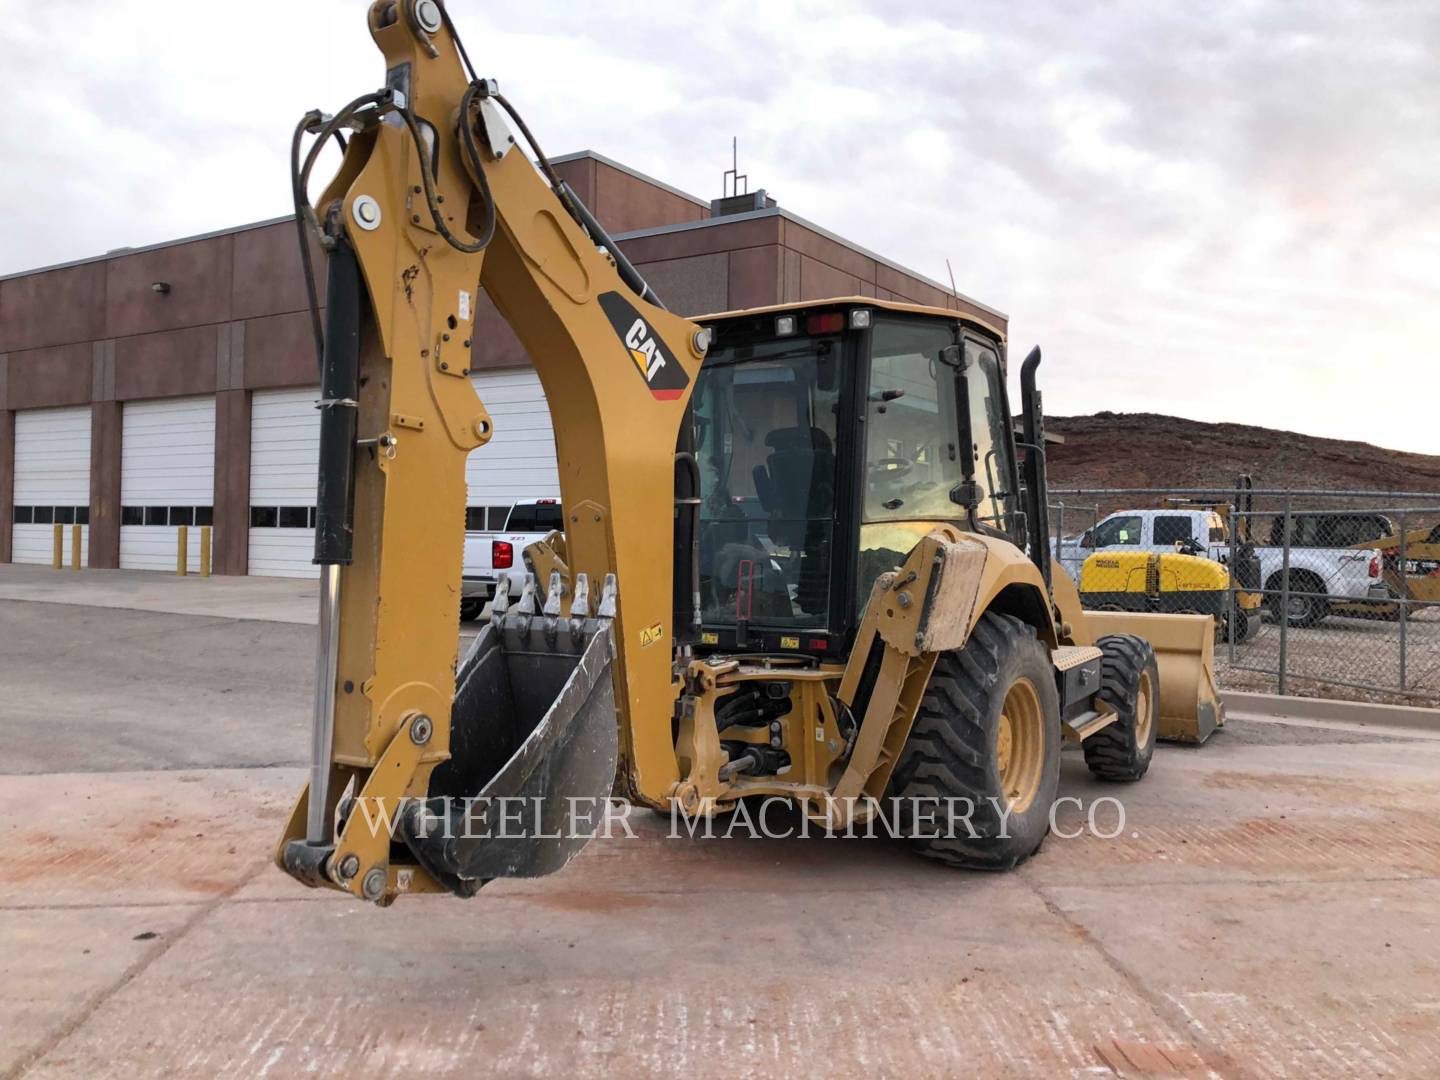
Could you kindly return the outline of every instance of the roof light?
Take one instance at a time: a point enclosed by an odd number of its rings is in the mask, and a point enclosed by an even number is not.
[[[794,335],[796,331],[796,318],[792,315],[786,315],[782,316],[778,316],[775,321],[775,335],[778,337],[784,337]]]
[[[850,310],[849,317],[849,325],[851,329],[868,329],[871,325],[871,318],[872,314],[870,309],[860,308]]]
[[[845,318],[842,312],[831,312],[809,316],[806,321],[806,334],[819,334],[834,333],[844,330]]]

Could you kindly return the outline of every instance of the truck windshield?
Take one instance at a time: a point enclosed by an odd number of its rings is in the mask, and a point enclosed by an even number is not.
[[[802,628],[825,628],[829,613],[831,539],[834,527],[841,343],[837,337],[791,338],[717,348],[703,365],[692,402],[701,502],[700,554],[703,619],[707,625],[733,625],[741,616],[758,624]]]

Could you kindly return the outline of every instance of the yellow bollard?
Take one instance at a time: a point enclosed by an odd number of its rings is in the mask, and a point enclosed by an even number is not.
[[[188,551],[188,526],[179,526],[177,532],[177,576],[183,576],[187,575]]]
[[[211,557],[212,527],[203,525],[200,529],[200,539],[199,572],[201,577],[209,577],[211,573]]]
[[[53,527],[53,542],[52,569],[60,569],[63,565],[63,524],[55,523]]]
[[[71,568],[78,571],[81,567],[81,544],[82,526],[74,523],[71,527]]]

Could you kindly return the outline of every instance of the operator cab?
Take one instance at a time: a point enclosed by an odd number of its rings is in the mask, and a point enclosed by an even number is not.
[[[951,311],[856,298],[818,304],[770,308],[702,318],[714,336],[691,399],[691,433],[699,478],[699,566],[702,649],[817,656],[847,654],[875,578],[898,565],[934,524],[944,522],[1026,543],[1018,523],[1019,483],[1004,377],[1004,339],[994,328]]]

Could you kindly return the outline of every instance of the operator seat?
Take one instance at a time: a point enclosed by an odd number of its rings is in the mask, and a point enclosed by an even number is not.
[[[824,612],[828,598],[829,576],[828,559],[831,521],[834,511],[835,456],[830,436],[820,428],[807,426],[775,429],[766,436],[765,443],[771,450],[765,465],[753,468],[756,492],[769,517],[771,540],[801,554],[796,598],[805,612]]]

